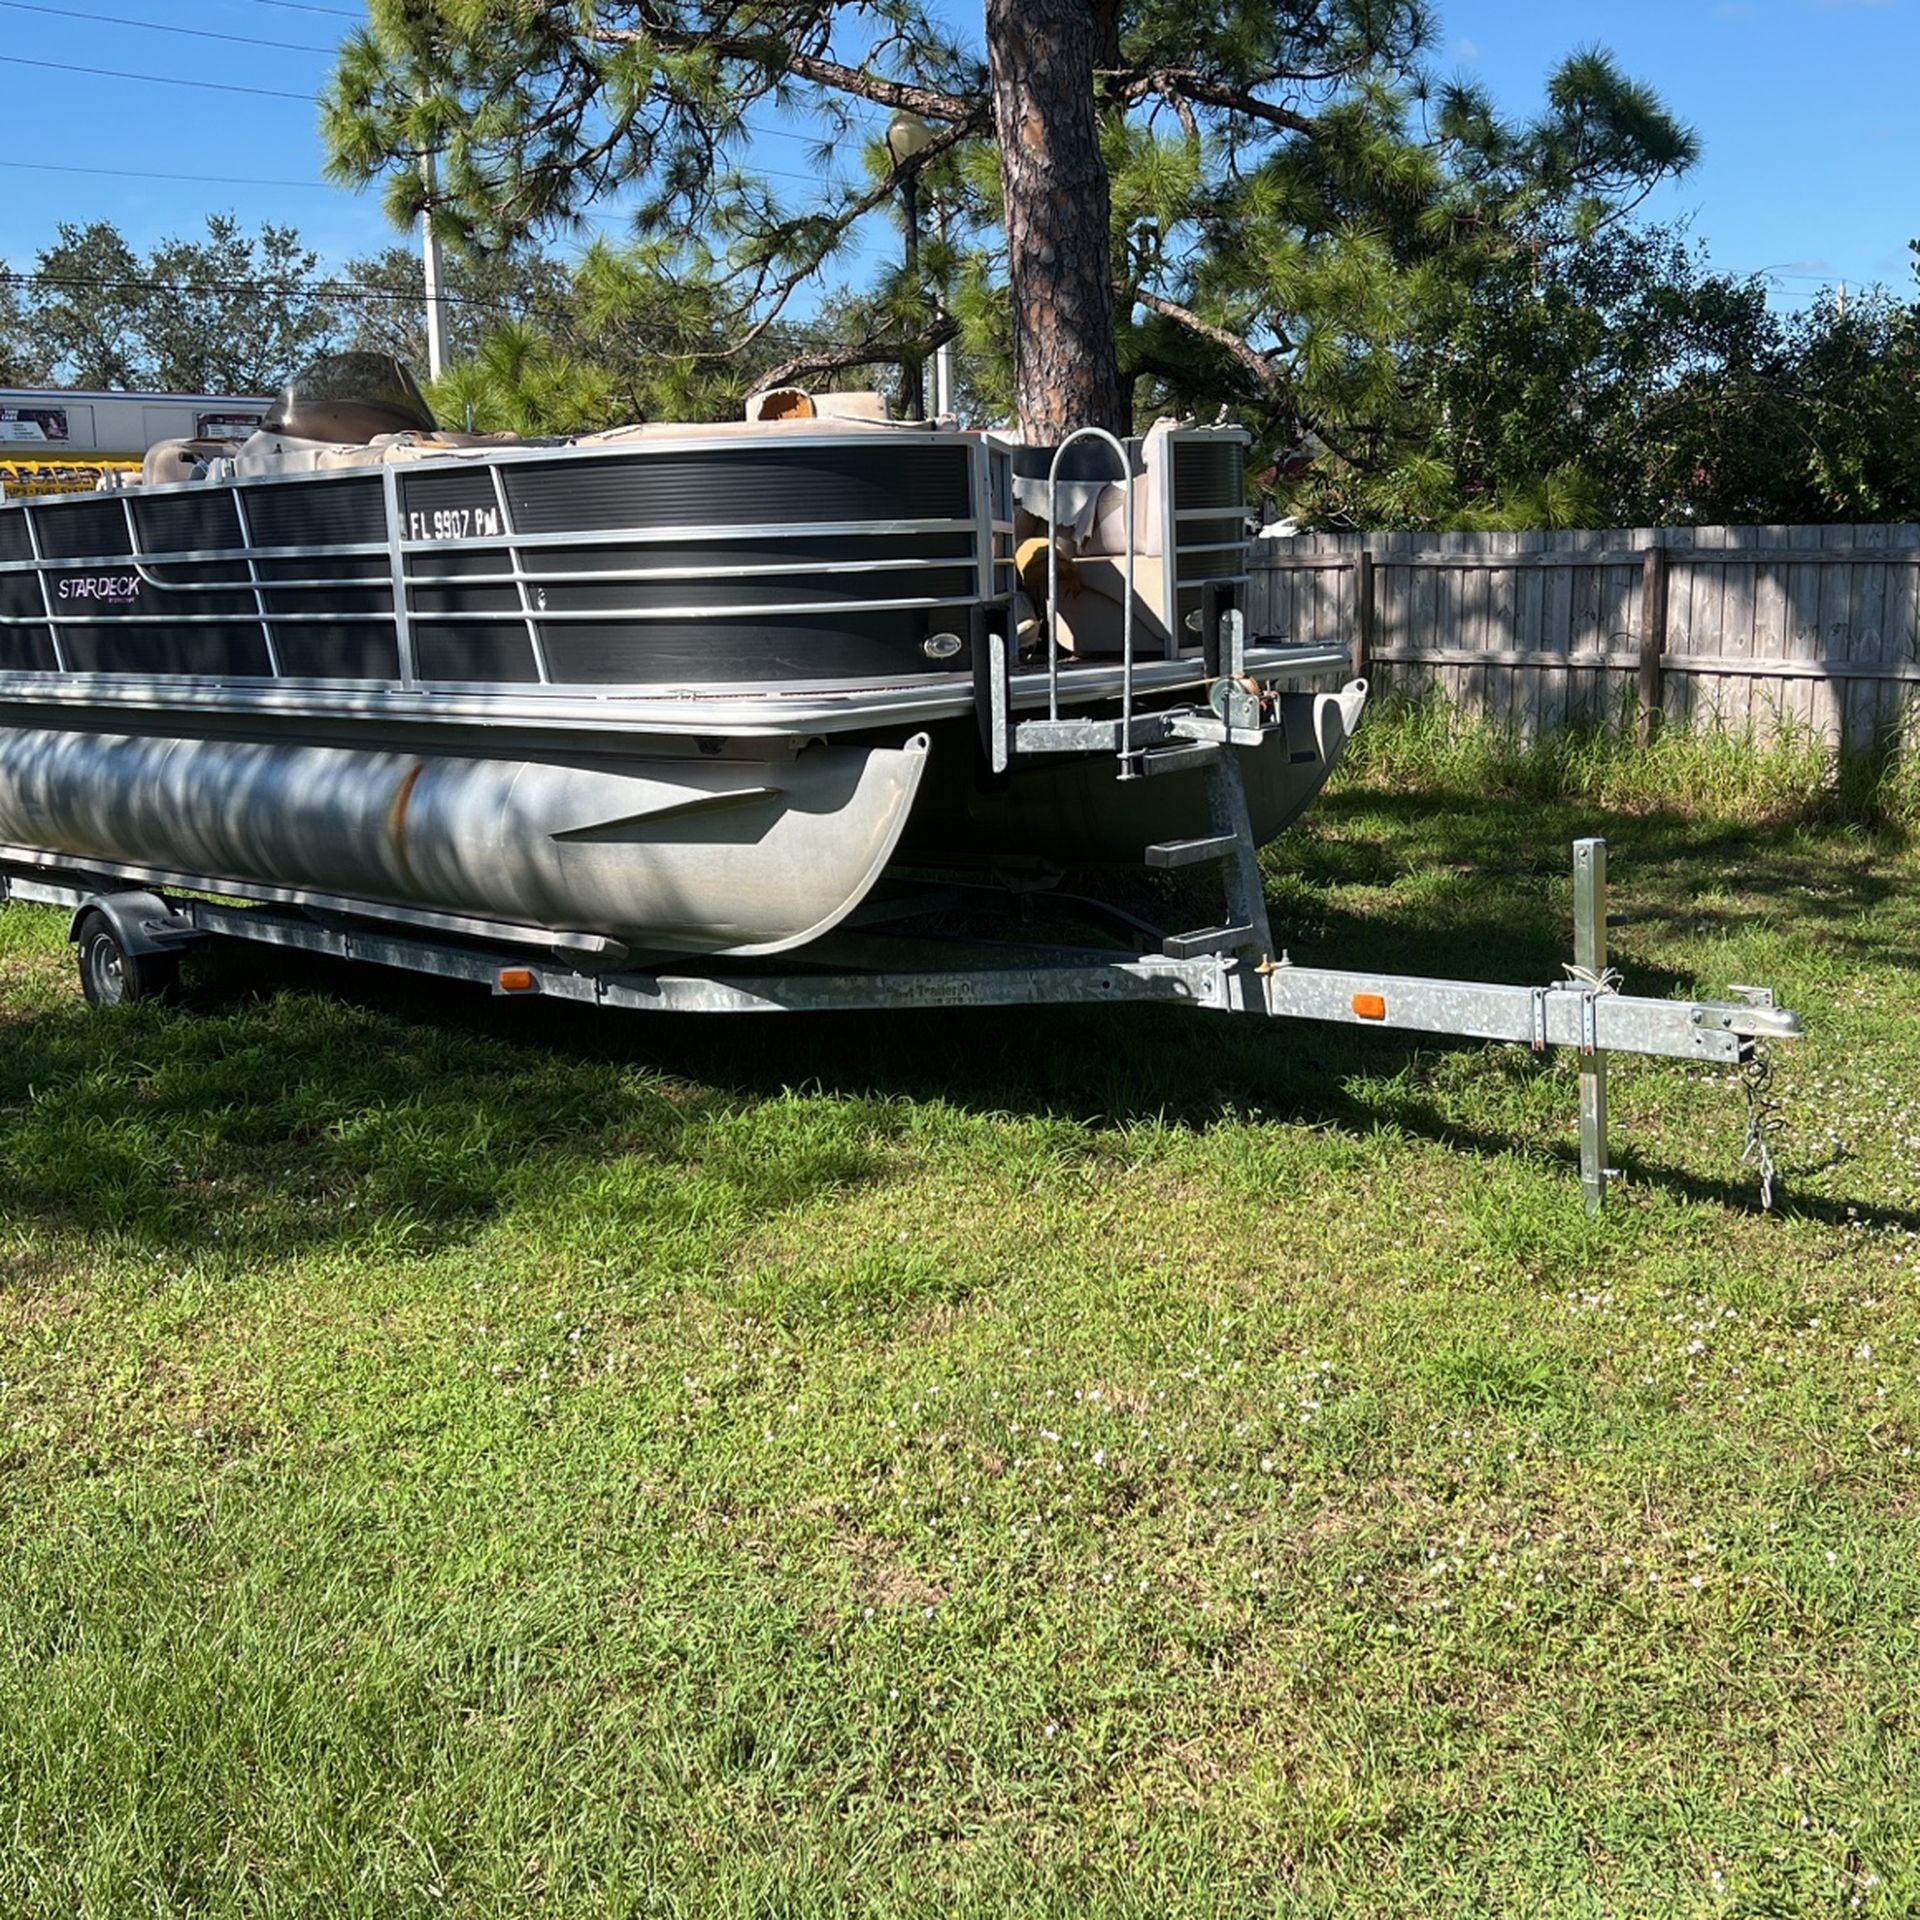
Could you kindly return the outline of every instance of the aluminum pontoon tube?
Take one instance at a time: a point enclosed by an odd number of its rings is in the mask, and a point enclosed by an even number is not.
[[[899,840],[926,764],[927,736],[917,733],[898,747],[778,739],[718,757],[665,741],[586,764],[111,733],[0,728],[0,840],[69,858],[169,869],[609,935],[634,949],[660,953],[772,953],[803,944],[837,924],[870,890]]]

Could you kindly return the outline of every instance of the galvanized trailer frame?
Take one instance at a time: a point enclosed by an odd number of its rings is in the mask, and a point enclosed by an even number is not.
[[[503,997],[542,997],[626,1011],[669,1013],[833,1012],[1148,1003],[1271,1019],[1303,1019],[1578,1051],[1580,1062],[1580,1157],[1586,1204],[1597,1210],[1608,1183],[1606,1065],[1610,1053],[1629,1053],[1740,1067],[1764,1042],[1798,1037],[1801,1023],[1764,988],[1735,987],[1726,1000],[1667,1000],[1624,994],[1605,965],[1605,841],[1575,842],[1575,960],[1562,980],[1527,986],[1298,965],[1286,956],[1252,965],[1232,952],[1137,954],[1078,947],[960,945],[954,966],[890,965],[872,947],[862,965],[858,937],[838,943],[842,964],[774,971],[736,966],[638,968],[615,943],[433,916],[398,916],[374,903],[328,896],[237,905],[61,869],[10,849],[0,870],[0,898],[65,907],[91,999],[140,998],[139,968],[214,938],[238,939],[478,984]],[[169,889],[227,890],[217,881],[170,875]],[[106,981],[88,977],[89,964],[109,969]]]

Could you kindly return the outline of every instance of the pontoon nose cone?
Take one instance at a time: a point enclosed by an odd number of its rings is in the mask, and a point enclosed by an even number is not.
[[[1345,685],[1338,693],[1316,696],[1314,726],[1321,761],[1330,773],[1356,729],[1370,693],[1369,682],[1363,678],[1357,678]]]

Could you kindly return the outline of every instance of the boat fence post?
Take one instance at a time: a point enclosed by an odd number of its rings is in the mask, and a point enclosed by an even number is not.
[[[1008,637],[1002,629],[1011,619],[997,621],[986,606],[976,603],[969,609],[969,634],[976,715],[981,744],[990,772],[996,776],[1006,773],[1010,758],[1010,738]]]
[[[1136,547],[1134,463],[1125,443],[1113,436],[1106,436],[1118,456],[1126,522],[1126,543],[1124,561],[1124,597],[1122,631],[1122,704],[1120,745],[1121,778],[1128,777],[1133,749]],[[1174,571],[1175,556],[1170,553],[1165,564],[1169,573]]]
[[[1597,991],[1606,971],[1606,840],[1594,836],[1574,842],[1575,964],[1580,973],[1582,990],[1590,995]],[[1607,1103],[1606,1054],[1592,1043],[1590,1022],[1583,1021],[1580,1067],[1580,1149],[1581,1177],[1588,1213],[1597,1215],[1604,1203],[1607,1178]]]
[[[1059,634],[1058,469],[1065,442],[1054,451],[1049,464],[1047,506],[1048,569],[1047,574],[1047,630],[1048,718],[1051,723],[1059,720]]]

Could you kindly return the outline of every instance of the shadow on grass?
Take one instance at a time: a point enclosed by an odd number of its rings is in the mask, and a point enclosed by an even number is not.
[[[396,1239],[420,1249],[470,1236],[500,1214],[612,1168],[656,1194],[696,1186],[709,1217],[747,1221],[880,1176],[915,1103],[942,1102],[966,1112],[1052,1118],[1086,1129],[1150,1122],[1199,1129],[1257,1114],[1364,1135],[1384,1125],[1469,1156],[1527,1153],[1575,1164],[1573,1100],[1562,1144],[1452,1117],[1414,1065],[1448,1049],[1430,1037],[1203,1018],[1168,1008],[1038,1009],[852,1016],[653,1018],[533,1001],[265,949],[226,947],[194,956],[187,1007],[92,1015],[77,1003],[9,1022],[0,1065],[0,1168],[9,1211],[170,1250],[218,1244],[253,1258]],[[1301,959],[1330,965],[1524,982],[1554,979],[1566,954],[1566,843],[1586,825],[1576,810],[1470,796],[1340,796],[1270,852],[1278,937]],[[1913,952],[1913,929],[1886,908],[1896,883],[1870,849],[1840,838],[1649,817],[1615,825],[1616,876],[1638,919],[1766,924],[1866,963]],[[1739,1210],[1756,1204],[1749,1181],[1703,1179],[1645,1159],[1619,1142],[1628,1170],[1671,1191]],[[1920,1226],[1920,1212],[1874,1212],[1814,1201],[1795,1205],[1813,1218]],[[1688,984],[1678,972],[1635,964],[1632,990],[1661,995]]]
[[[419,1252],[469,1235],[506,1208],[547,1198],[617,1162],[630,1169],[635,1196],[682,1190],[672,1211],[716,1219],[760,1217],[872,1178],[894,1116],[860,1101],[794,1101],[776,1115],[756,1096],[677,1081],[626,1050],[540,1044],[483,993],[238,946],[194,956],[185,1004],[91,1012],[79,999],[7,1024],[0,1060],[0,1217],[29,1217],[158,1250],[212,1250],[265,1259],[336,1245],[375,1244]]]
[[[1473,898],[1496,897],[1501,918],[1493,939],[1511,940],[1516,895],[1538,899],[1541,912],[1530,956],[1556,966],[1570,934],[1544,890],[1570,875],[1572,840],[1593,833],[1609,840],[1609,878],[1616,903],[1632,922],[1687,933],[1730,934],[1761,927],[1813,937],[1826,951],[1869,963],[1911,966],[1920,947],[1920,914],[1884,912],[1906,904],[1914,890],[1890,868],[1902,848],[1886,836],[1789,819],[1750,827],[1662,812],[1609,818],[1577,804],[1445,791],[1415,794],[1337,793],[1320,802],[1312,824],[1278,842],[1274,857],[1315,887],[1404,888],[1411,876],[1462,876]],[[1435,929],[1411,924],[1406,939],[1422,946]],[[1527,950],[1502,944],[1499,958],[1509,967]],[[1648,975],[1637,991],[1664,992],[1679,975],[1658,986]]]

